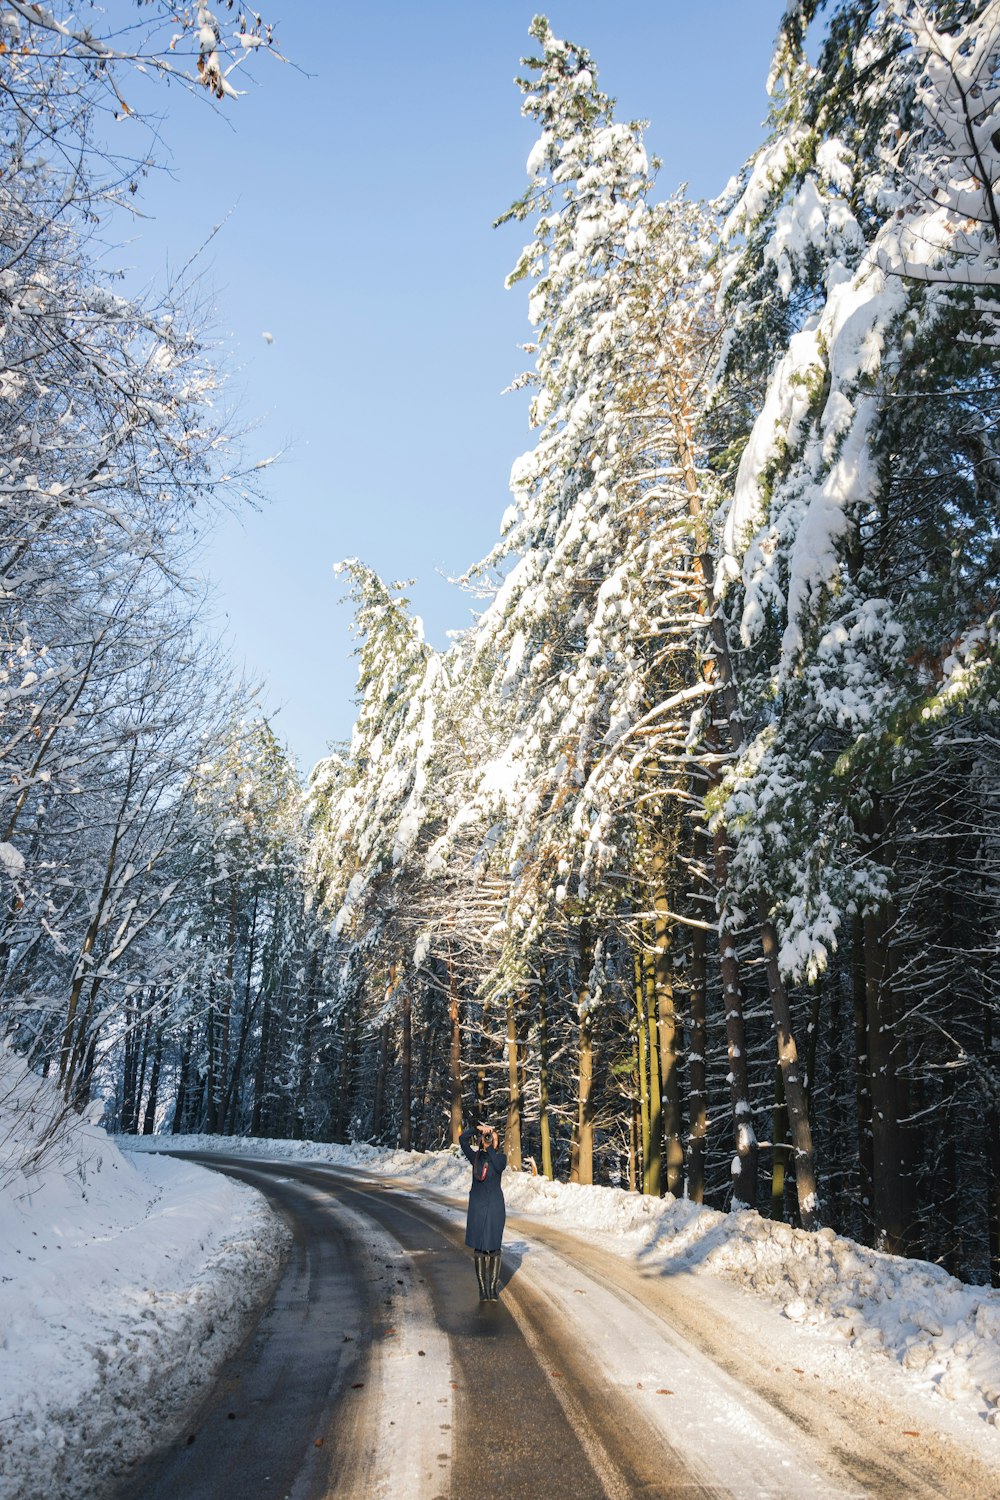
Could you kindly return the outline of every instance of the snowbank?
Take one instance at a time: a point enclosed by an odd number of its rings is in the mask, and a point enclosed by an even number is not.
[[[99,1497],[122,1466],[149,1449],[205,1385],[223,1359],[237,1347],[284,1253],[288,1232],[257,1193],[213,1173],[163,1157],[124,1157],[101,1129],[64,1110],[53,1085],[30,1074],[10,1052],[0,1047],[0,1498],[58,1495],[64,1500]]]
[[[665,1273],[713,1274],[769,1302],[791,1323],[825,1334],[842,1349],[853,1348],[869,1367],[889,1360],[919,1389],[960,1404],[979,1419],[1000,1428],[1000,1291],[966,1285],[932,1264],[878,1253],[825,1229],[813,1234],[745,1212],[724,1214],[670,1198],[652,1199],[618,1189],[555,1183],[523,1173],[507,1173],[503,1186],[509,1211],[550,1220],[564,1230],[600,1237],[603,1247]],[[170,1145],[277,1159],[323,1162],[420,1183],[422,1187],[465,1198],[470,1170],[457,1150],[420,1154],[373,1147],[191,1136],[170,1138]],[[156,1150],[168,1144],[163,1138],[148,1138],[133,1144]]]

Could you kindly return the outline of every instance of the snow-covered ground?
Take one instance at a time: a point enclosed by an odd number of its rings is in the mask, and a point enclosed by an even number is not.
[[[60,1495],[62,1500],[98,1495],[113,1469],[145,1452],[238,1344],[284,1254],[288,1231],[257,1193],[214,1173],[164,1157],[123,1155],[102,1129],[61,1110],[58,1092],[0,1047],[0,1498],[13,1500]]]
[[[526,1173],[507,1173],[503,1182],[508,1211],[582,1236],[650,1270],[713,1277],[754,1299],[753,1325],[746,1334],[786,1358],[809,1345],[813,1365],[834,1381],[865,1384],[910,1411],[915,1424],[938,1429],[972,1446],[980,1458],[1000,1465],[1000,1291],[963,1284],[932,1264],[880,1254],[824,1229],[813,1235],[750,1213],[723,1214],[678,1200],[646,1198],[617,1189],[552,1183]],[[465,1198],[470,1169],[456,1151],[414,1154],[373,1147],[191,1136],[140,1139],[127,1144],[153,1150],[166,1146],[226,1152],[261,1158],[321,1162],[409,1182],[425,1190]]]

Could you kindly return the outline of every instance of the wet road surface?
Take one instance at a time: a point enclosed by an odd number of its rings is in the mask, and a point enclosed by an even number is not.
[[[260,1189],[289,1220],[295,1237],[289,1261],[266,1308],[238,1354],[225,1365],[213,1390],[176,1437],[130,1473],[114,1500],[225,1500],[246,1496],[300,1500],[360,1500],[381,1495],[409,1500],[630,1500],[634,1497],[694,1497],[723,1493],[696,1481],[662,1439],[601,1375],[543,1300],[518,1279],[517,1255],[505,1254],[501,1302],[480,1304],[471,1260],[458,1227],[379,1184],[359,1183],[325,1168],[211,1155],[193,1157]]]
[[[696,1286],[690,1275],[662,1276],[543,1222],[509,1217],[499,1304],[480,1304],[458,1199],[328,1166],[178,1152],[257,1187],[289,1221],[294,1237],[288,1263],[255,1326],[197,1411],[112,1493],[112,1500],[568,1500],[684,1500],[697,1496],[757,1500],[999,1500],[997,1479],[939,1433],[900,1432],[899,1412],[796,1366],[790,1376],[746,1330],[747,1304],[733,1288]]]

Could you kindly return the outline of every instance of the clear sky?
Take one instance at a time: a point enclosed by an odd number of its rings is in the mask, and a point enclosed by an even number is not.
[[[304,770],[351,730],[355,675],[348,613],[332,570],[337,559],[359,555],[386,579],[416,578],[410,596],[435,646],[468,622],[473,601],[447,581],[489,550],[505,507],[510,463],[531,443],[524,398],[500,393],[527,361],[516,346],[528,336],[525,287],[506,292],[502,284],[525,238],[525,226],[490,227],[525,185],[524,164],[533,139],[513,83],[535,6],[515,0],[286,0],[259,2],[296,70],[263,57],[247,95],[216,113],[172,90],[159,97],[169,170],[143,185],[144,213],[123,259],[143,278],[159,280],[185,263],[219,221],[225,221],[203,258],[208,319],[232,378],[252,457],[284,448],[284,459],[265,474],[268,506],[221,525],[205,552],[204,569],[216,582],[215,609],[238,664],[265,683],[264,702]],[[560,0],[546,10],[555,32],[589,48],[621,118],[648,119],[647,146],[662,158],[661,192],[685,180],[695,195],[714,196],[762,137],[767,69],[782,0]]]

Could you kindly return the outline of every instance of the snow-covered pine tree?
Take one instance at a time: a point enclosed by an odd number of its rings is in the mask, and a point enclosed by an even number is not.
[[[341,1042],[344,1057],[354,1048],[360,1034],[379,1035],[396,1005],[401,1012],[400,1063],[403,1085],[400,1109],[400,1138],[405,1147],[411,1142],[413,1006],[418,977],[413,957],[417,934],[426,923],[412,879],[418,876],[421,849],[426,847],[435,815],[437,791],[427,771],[436,746],[436,721],[447,680],[442,658],[425,643],[420,622],[408,612],[406,599],[362,563],[352,559],[339,566],[348,576],[355,607],[354,630],[359,643],[358,712],[347,761],[324,788],[321,808],[314,794],[313,859],[327,909],[333,914],[346,989]],[[356,986],[367,975],[367,996]]]
[[[776,54],[775,78],[783,80],[772,139],[749,166],[729,216],[724,284],[732,327],[720,389],[735,457],[721,568],[726,610],[742,632],[741,692],[751,740],[730,780],[724,815],[738,837],[730,879],[739,900],[768,895],[781,936],[781,967],[789,978],[815,982],[836,950],[852,942],[863,991],[862,1110],[872,1133],[873,1219],[878,1241],[896,1250],[920,1244],[927,1148],[904,1123],[924,1091],[922,1007],[914,1001],[903,863],[924,841],[914,788],[954,771],[945,742],[965,737],[969,714],[988,711],[994,694],[995,462],[992,438],[996,383],[983,344],[990,331],[989,265],[996,252],[988,185],[969,181],[968,141],[984,142],[996,128],[992,74],[997,42],[995,5],[841,4],[834,9],[813,66],[803,44],[817,7],[791,6]],[[970,107],[965,155],[956,141],[956,96],[979,68],[981,93]]]

